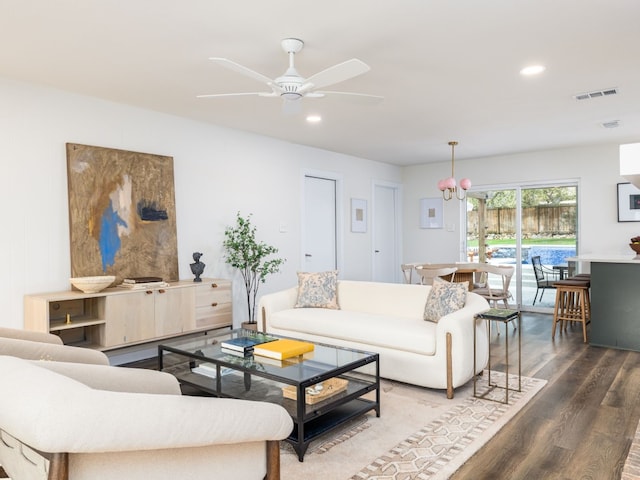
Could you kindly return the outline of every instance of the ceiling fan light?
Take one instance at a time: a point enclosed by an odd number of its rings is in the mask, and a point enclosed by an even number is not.
[[[301,98],[302,96],[300,93],[296,92],[283,92],[281,95],[284,99],[289,100],[297,100]]]

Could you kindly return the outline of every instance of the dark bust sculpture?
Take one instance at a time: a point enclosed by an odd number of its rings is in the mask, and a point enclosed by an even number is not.
[[[204,263],[199,260],[203,254],[198,252],[194,252],[193,255],[194,263],[190,264],[191,270],[194,275],[195,275],[194,282],[202,282],[200,276],[203,272],[205,267]]]

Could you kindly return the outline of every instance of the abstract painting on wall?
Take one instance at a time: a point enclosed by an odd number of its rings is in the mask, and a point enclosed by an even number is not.
[[[166,281],[178,281],[177,243],[173,163],[172,157],[67,143],[67,160],[71,261],[71,276],[115,275],[117,284],[127,277],[155,276],[161,277]]]

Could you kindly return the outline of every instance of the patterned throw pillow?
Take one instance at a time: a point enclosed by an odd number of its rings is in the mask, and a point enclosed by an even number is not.
[[[432,287],[427,297],[424,313],[424,320],[436,323],[444,316],[463,308],[465,304],[468,287],[468,282],[451,283],[436,277],[433,282]]]
[[[328,271],[316,273],[298,272],[298,296],[295,308],[318,308],[339,309],[337,294],[337,283],[338,271]]]

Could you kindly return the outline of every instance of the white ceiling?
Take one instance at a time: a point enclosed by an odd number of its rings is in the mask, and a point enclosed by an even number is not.
[[[308,145],[398,165],[410,165],[450,159],[449,140],[457,140],[456,159],[472,158],[595,143],[640,141],[640,2],[636,0],[475,0],[226,0],[1,0],[0,9],[0,75]],[[375,106],[355,104],[338,98],[305,99],[302,114],[284,115],[280,99],[255,97],[196,99],[197,94],[260,91],[261,84],[208,61],[209,56],[225,57],[273,78],[284,73],[288,60],[279,43],[285,37],[298,37],[306,42],[303,51],[295,57],[297,70],[306,77],[349,58],[357,58],[372,66],[370,72],[326,89],[382,95],[386,100]],[[573,94],[617,87],[618,95],[577,102]],[[534,62],[546,65],[547,71],[538,77],[521,77],[519,69]],[[309,126],[304,120],[305,113],[320,113],[324,122]],[[619,120],[619,128],[603,128],[600,123]]]

